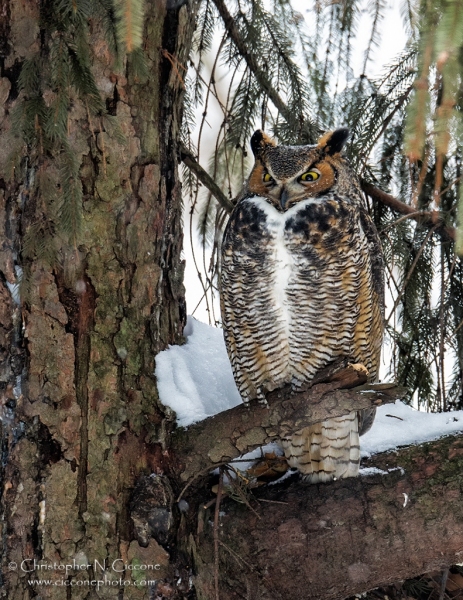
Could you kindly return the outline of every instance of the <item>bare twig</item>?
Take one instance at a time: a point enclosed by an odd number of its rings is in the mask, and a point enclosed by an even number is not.
[[[440,592],[439,596],[439,600],[444,600],[446,587],[449,572],[449,568],[446,568],[443,572],[442,574]]]
[[[243,561],[241,557],[231,548],[226,544],[220,540],[219,539],[219,544],[223,547],[229,552],[231,556],[233,556],[240,566],[248,567],[250,569],[248,570],[253,570],[251,566],[250,568],[249,565]]]
[[[233,210],[233,204],[225,195],[219,187],[210,176],[197,161],[191,152],[183,145],[180,146],[180,153],[181,159],[195,174],[201,183],[203,183],[206,187],[214,196],[222,207],[229,213]]]
[[[437,229],[438,225],[434,225],[434,227],[429,230],[423,242],[420,247],[410,268],[408,272],[404,282],[401,288],[400,292],[395,301],[388,318],[386,320],[386,324],[388,324],[398,305],[403,296],[410,279],[421,256],[431,236]]]
[[[183,89],[185,89],[185,83],[181,74],[179,68],[185,72],[187,71],[186,67],[179,62],[177,58],[165,49],[161,49],[161,53],[170,63],[172,67],[173,71],[177,77]]]
[[[422,217],[424,219],[428,218],[430,213],[425,211],[416,211],[409,214],[404,215],[392,223],[388,225],[382,230],[379,232],[382,234],[394,227],[395,227],[400,223],[410,218],[414,219],[418,217]]]
[[[214,578],[215,596],[215,600],[220,600],[219,593],[219,525],[220,507],[222,495],[223,479],[223,470],[221,467],[217,494],[214,517]]]

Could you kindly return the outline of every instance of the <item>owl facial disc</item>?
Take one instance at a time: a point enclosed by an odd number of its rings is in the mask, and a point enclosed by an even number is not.
[[[340,154],[349,134],[348,129],[342,128],[326,134],[320,139],[317,145],[309,146],[277,146],[274,140],[260,130],[256,131],[251,139],[251,145],[255,158],[255,163],[249,179],[249,189],[257,195],[265,197],[280,211],[284,212],[298,202],[308,197],[319,197],[331,190],[336,183],[339,163],[345,161]]]

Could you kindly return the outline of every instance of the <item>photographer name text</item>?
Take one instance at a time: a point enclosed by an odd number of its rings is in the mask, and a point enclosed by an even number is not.
[[[161,570],[161,564],[139,564],[138,562],[130,563],[125,562],[121,559],[116,559],[110,562],[105,559],[101,561],[94,559],[92,563],[79,561],[74,559],[68,563],[47,562],[35,559],[25,559],[19,564],[19,569],[23,572],[30,573],[34,572],[57,571],[68,573],[74,571],[85,571],[91,569],[102,572],[109,570],[117,573],[121,573],[133,571],[143,572],[148,571],[157,571]],[[17,563],[9,563],[9,570],[17,570],[18,566]]]

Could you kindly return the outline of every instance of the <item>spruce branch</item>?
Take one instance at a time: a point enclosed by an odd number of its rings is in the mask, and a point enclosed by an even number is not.
[[[374,200],[378,201],[401,214],[406,215],[423,225],[433,229],[436,225],[436,213],[429,211],[416,211],[416,209],[391,195],[381,190],[364,180],[361,180],[361,187],[366,194]],[[441,224],[435,231],[440,235],[444,241],[455,241],[456,231],[454,227]]]
[[[437,229],[438,225],[434,225],[428,232],[420,247],[406,276],[399,293],[396,299],[388,317],[386,319],[386,326],[390,320],[402,299],[408,284],[417,265],[419,260],[423,253],[429,240],[436,229]]]
[[[117,0],[115,4],[115,13],[118,18],[116,28],[119,44],[125,45],[127,52],[130,53],[142,46],[142,42],[144,19],[144,4],[143,0]]]
[[[249,49],[246,43],[242,38],[233,18],[223,0],[213,0],[216,7],[233,42],[239,53],[244,59],[248,67],[253,74],[260,87],[264,90],[284,119],[289,123],[294,122],[294,116],[278,93],[265,73],[260,67],[257,58]],[[318,128],[305,117],[301,114],[301,129],[305,131],[310,141],[314,141],[318,134]]]

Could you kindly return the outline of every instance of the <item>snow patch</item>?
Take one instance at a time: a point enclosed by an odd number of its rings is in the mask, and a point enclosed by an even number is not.
[[[156,356],[156,374],[161,402],[176,412],[178,425],[185,427],[213,415],[236,406],[242,402],[240,395],[236,387],[225,346],[222,330],[202,323],[189,316],[184,333],[187,342],[181,346],[172,346]]]
[[[21,267],[15,265],[15,271],[16,275],[17,283],[11,283],[7,281],[6,284],[9,290],[13,300],[16,305],[19,306],[21,302],[20,293],[20,284],[22,277],[23,272]]]
[[[234,382],[233,375],[226,351],[222,330],[202,323],[189,316],[185,330],[186,344],[182,346],[173,346],[156,356],[156,374],[161,402],[170,407],[176,412],[179,425],[184,427],[231,408],[241,403],[241,398]],[[361,437],[361,456],[365,457],[406,445],[418,444],[451,434],[463,432],[463,410],[450,413],[429,413],[418,411],[398,401],[394,404],[388,404],[378,408],[373,426],[370,431]],[[256,456],[261,454],[261,450],[255,450]],[[362,469],[361,474],[372,474]],[[247,459],[251,460],[251,456],[247,455]]]
[[[381,469],[374,467],[366,467],[364,468],[360,468],[359,471],[359,475],[362,476],[370,476],[378,474],[383,475],[387,475],[389,471],[385,471]]]
[[[361,456],[366,457],[376,453],[382,452],[406,445],[420,444],[447,435],[463,431],[463,410],[450,413],[428,413],[416,410],[398,400],[394,404],[388,404],[378,408],[374,424],[370,431],[360,438]]]

